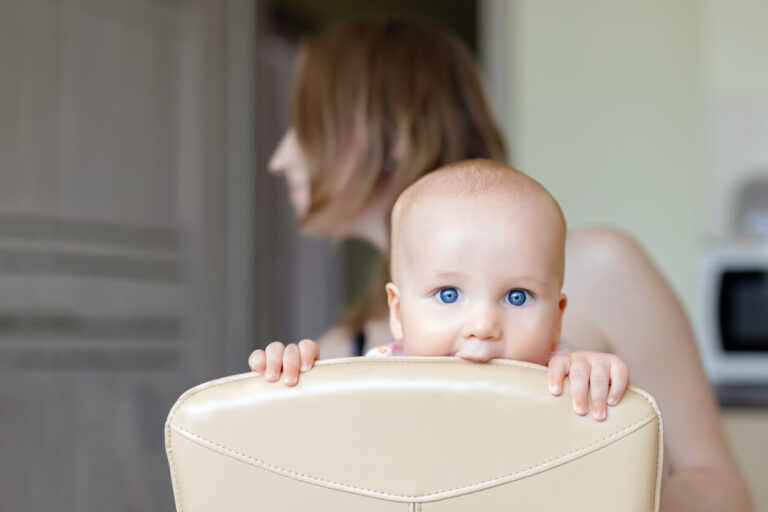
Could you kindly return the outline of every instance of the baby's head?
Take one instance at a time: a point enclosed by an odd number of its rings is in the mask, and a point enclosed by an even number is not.
[[[406,355],[429,356],[456,355],[483,362],[494,358],[517,359],[544,365],[559,339],[561,319],[567,301],[561,291],[564,272],[565,221],[557,202],[538,182],[511,167],[486,160],[467,160],[448,165],[428,174],[406,189],[397,200],[392,213],[391,252],[392,282],[387,284],[391,331],[394,338],[403,342]]]

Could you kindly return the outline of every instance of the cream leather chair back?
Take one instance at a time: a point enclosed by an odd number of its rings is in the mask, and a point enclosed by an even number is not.
[[[552,397],[546,389],[545,368],[531,364],[497,360],[484,365],[453,358],[352,358],[321,361],[291,389],[280,383],[268,383],[257,373],[237,375],[202,384],[181,395],[166,422],[166,445],[178,511],[373,511],[422,512],[535,510],[540,511],[649,511],[658,509],[662,461],[662,421],[653,397],[632,386],[618,406],[610,408],[606,422],[573,414],[567,384],[562,397]]]

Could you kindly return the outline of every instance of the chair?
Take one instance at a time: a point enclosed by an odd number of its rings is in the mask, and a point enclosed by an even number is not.
[[[320,361],[291,388],[267,381],[257,373],[231,376],[202,384],[184,393],[169,413],[165,433],[177,511],[292,511],[296,510],[425,512],[537,510],[644,511],[658,510],[663,448],[661,415],[651,395],[631,386],[618,406],[610,408],[603,423],[573,413],[567,381],[563,395],[554,398],[546,388],[545,367],[502,359],[483,364],[452,358],[426,358],[351,358]]]

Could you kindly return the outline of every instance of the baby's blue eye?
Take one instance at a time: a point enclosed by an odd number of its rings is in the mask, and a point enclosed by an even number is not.
[[[455,288],[445,288],[439,291],[439,297],[442,303],[455,303],[459,296],[459,291]]]
[[[509,304],[516,306],[521,306],[525,304],[528,298],[528,294],[526,291],[519,289],[513,289],[508,292],[506,299]]]

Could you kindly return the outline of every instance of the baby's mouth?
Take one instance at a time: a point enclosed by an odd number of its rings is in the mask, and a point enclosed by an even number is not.
[[[486,362],[497,356],[500,342],[499,340],[482,340],[475,338],[471,338],[466,340],[459,350],[454,355],[464,359],[482,362]]]

